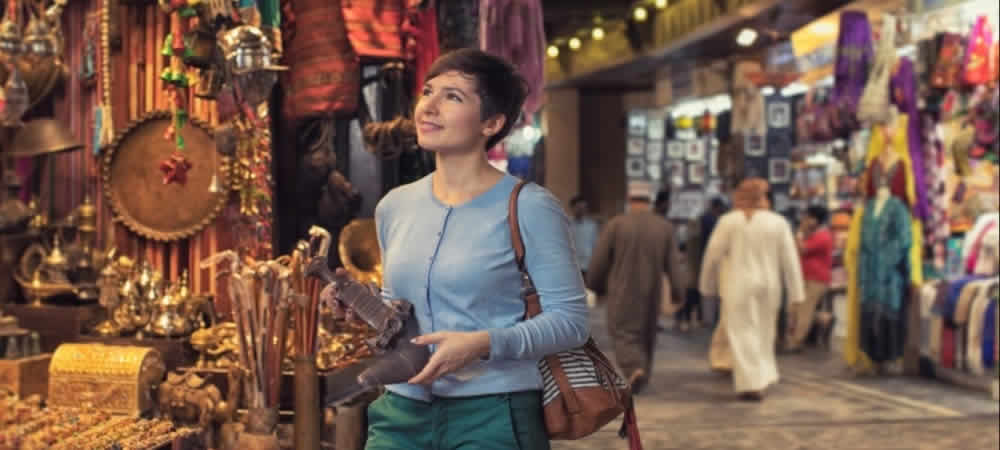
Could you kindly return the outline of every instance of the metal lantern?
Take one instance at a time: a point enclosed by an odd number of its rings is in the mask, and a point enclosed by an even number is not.
[[[30,97],[28,88],[18,70],[11,65],[8,71],[8,75],[7,80],[0,92],[0,105],[0,125],[7,126],[17,126],[21,124],[21,119],[30,105]]]
[[[42,20],[32,17],[25,31],[23,43],[26,56],[38,58],[49,58],[58,54],[59,50],[58,38],[52,29]]]
[[[247,25],[241,25],[226,32],[222,40],[223,52],[228,70],[233,76],[233,82],[243,100],[251,105],[256,105],[266,100],[277,81],[277,72],[288,68],[272,64],[272,47],[269,40],[259,28]]]
[[[0,24],[0,62],[6,63],[10,63],[18,56],[24,52],[24,47],[20,29],[16,22],[14,22],[5,17]]]

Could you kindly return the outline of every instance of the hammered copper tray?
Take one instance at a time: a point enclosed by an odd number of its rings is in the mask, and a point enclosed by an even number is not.
[[[175,151],[174,139],[164,139],[164,134],[173,119],[170,111],[154,111],[133,122],[118,134],[103,158],[102,173],[105,194],[115,214],[130,230],[144,237],[158,241],[173,241],[191,236],[211,223],[224,207],[229,194],[229,159],[217,153],[211,131],[203,121],[191,118],[181,132],[185,142],[184,156],[192,163],[186,183],[182,185],[178,183],[164,184],[160,163]],[[218,176],[219,192],[209,192],[213,175]]]

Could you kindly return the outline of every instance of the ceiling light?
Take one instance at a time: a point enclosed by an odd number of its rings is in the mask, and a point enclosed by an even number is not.
[[[555,58],[559,56],[559,48],[555,45],[549,45],[547,49],[547,55],[551,58]]]
[[[665,0],[655,0],[655,7],[658,9],[665,9],[669,1]]]
[[[644,7],[640,6],[634,9],[633,14],[633,18],[638,22],[645,22],[648,17],[648,11]]]
[[[591,34],[593,39],[598,41],[603,39],[605,36],[605,31],[599,26],[595,27],[594,27]]]
[[[582,44],[580,39],[576,37],[572,37],[574,38],[569,39],[568,44],[570,49],[573,50],[578,50],[581,46]]]
[[[740,46],[747,47],[751,46],[756,40],[758,36],[757,31],[751,28],[745,28],[741,30],[736,38],[736,41]]]

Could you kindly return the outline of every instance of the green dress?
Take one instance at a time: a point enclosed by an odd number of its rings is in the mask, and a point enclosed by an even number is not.
[[[909,253],[912,242],[911,231],[911,217],[909,209],[897,197],[889,197],[879,214],[875,213],[875,199],[867,200],[862,224],[858,273],[861,298],[860,342],[861,348],[873,362],[891,361],[902,356],[905,335],[906,299],[908,291],[910,269],[909,264]]]

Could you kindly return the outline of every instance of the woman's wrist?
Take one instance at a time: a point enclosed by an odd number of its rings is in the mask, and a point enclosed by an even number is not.
[[[480,344],[478,348],[478,355],[479,359],[484,360],[490,359],[491,349],[491,341],[490,336],[488,331],[481,331],[475,332],[477,340]]]

